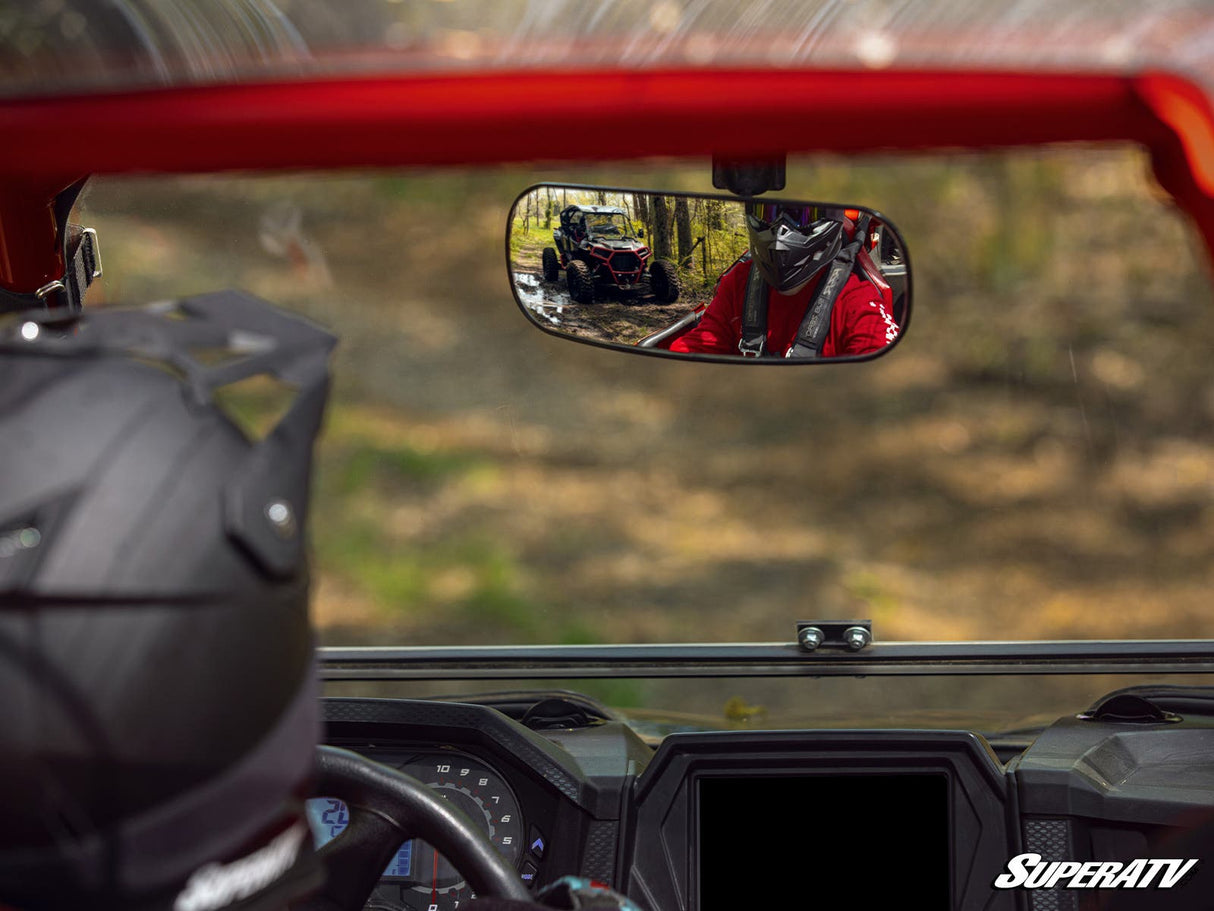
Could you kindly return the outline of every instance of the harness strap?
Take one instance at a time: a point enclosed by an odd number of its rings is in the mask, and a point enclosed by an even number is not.
[[[793,344],[785,356],[791,358],[818,358],[829,330],[831,315],[835,303],[854,268],[857,255],[864,244],[870,217],[866,213],[856,226],[853,241],[843,247],[832,262],[826,275],[817,288],[813,299],[804,316]]]
[[[762,357],[765,353],[767,326],[768,287],[758,268],[754,266],[752,260],[752,266],[748,275],[743,308],[741,335],[738,347],[742,357]]]

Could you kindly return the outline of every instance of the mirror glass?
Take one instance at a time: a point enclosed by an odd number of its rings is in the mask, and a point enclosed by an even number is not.
[[[697,358],[708,356],[767,362],[777,359],[805,362],[871,357],[890,348],[905,331],[910,315],[910,277],[906,249],[898,230],[883,216],[868,208],[799,201],[682,194],[582,186],[540,185],[525,191],[515,202],[508,226],[508,252],[511,283],[518,304],[533,324],[562,337],[646,353]]]

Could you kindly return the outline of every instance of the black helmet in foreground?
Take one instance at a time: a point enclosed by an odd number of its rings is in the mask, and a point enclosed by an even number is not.
[[[835,259],[843,244],[843,224],[832,218],[816,218],[816,207],[775,203],[748,202],[746,206],[746,220],[753,261],[767,283],[781,293],[792,293],[803,286]]]
[[[245,295],[227,291],[142,310],[95,311],[56,325],[47,314],[10,316],[0,327],[0,806],[0,905],[17,908],[170,909],[174,911],[282,907],[319,878],[304,812],[320,730],[304,541],[312,450],[327,396],[331,334]],[[286,415],[260,440],[245,435],[214,402],[217,389],[265,373],[295,391]]]

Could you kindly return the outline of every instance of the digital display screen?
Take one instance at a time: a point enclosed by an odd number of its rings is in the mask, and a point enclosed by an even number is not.
[[[307,816],[314,838],[314,846],[318,849],[345,829],[349,821],[348,811],[344,802],[331,798],[312,798],[307,801]],[[384,877],[410,878],[413,840],[408,840],[401,846],[384,872]]]
[[[918,907],[949,908],[949,779],[943,774],[870,775],[840,775],[738,777],[701,777],[698,790],[698,823],[699,911],[732,911],[746,903],[778,908],[805,908],[808,897],[830,893],[848,895],[847,908],[886,910],[904,906],[910,894]]]

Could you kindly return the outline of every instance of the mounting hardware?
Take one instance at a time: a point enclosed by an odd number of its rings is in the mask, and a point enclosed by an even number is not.
[[[801,646],[808,651],[812,651],[822,644],[825,637],[821,630],[815,626],[806,626],[798,628],[798,641]]]
[[[58,280],[52,280],[35,291],[34,295],[40,302],[52,293],[65,291],[66,287],[62,281]]]
[[[871,632],[866,628],[859,626],[853,626],[846,630],[844,634],[845,641],[848,648],[854,651],[858,651],[868,645],[871,641]]]
[[[289,503],[284,500],[275,500],[265,506],[265,514],[277,534],[284,539],[289,539],[294,537],[296,530],[295,519]]]
[[[811,652],[821,647],[843,648],[852,651],[859,651],[872,642],[872,623],[870,619],[858,620],[830,621],[798,621],[796,640],[801,648]]]
[[[102,276],[103,272],[96,229],[87,227],[82,230],[81,244],[87,270],[87,279],[88,283]]]
[[[783,190],[786,183],[786,157],[782,155],[774,158],[746,160],[713,157],[712,166],[712,177],[714,187],[727,190],[740,196],[754,196],[770,190]]]

